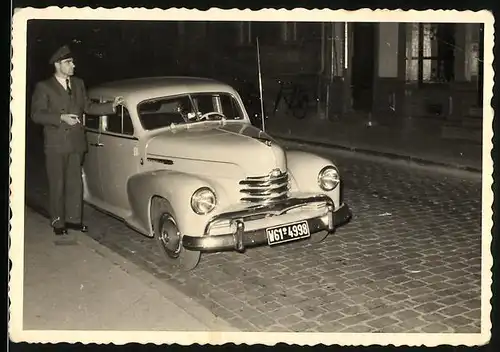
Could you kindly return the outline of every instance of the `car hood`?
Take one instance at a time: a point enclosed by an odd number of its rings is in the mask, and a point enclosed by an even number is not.
[[[183,160],[178,165],[186,165],[186,161],[194,162],[199,161],[216,163],[233,164],[239,167],[247,177],[268,175],[271,170],[278,168],[282,171],[286,171],[286,159],[284,150],[270,136],[254,126],[244,123],[227,123],[223,125],[209,122],[188,128],[168,130],[153,137],[149,142],[147,148],[147,157],[162,157],[167,158],[173,162],[171,168],[176,170],[176,160]]]

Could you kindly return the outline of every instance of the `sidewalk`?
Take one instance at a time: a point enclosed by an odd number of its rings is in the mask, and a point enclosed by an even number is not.
[[[177,291],[172,287],[132,264],[84,234],[74,232],[69,234],[69,239],[59,240],[53,235],[46,218],[26,207],[24,239],[24,303],[23,330],[127,330],[152,331],[235,331],[235,329],[192,300]]]
[[[407,119],[397,124],[385,124],[376,120],[370,127],[368,117],[345,117],[337,121],[320,120],[316,117],[309,117],[299,120],[288,114],[275,115],[266,120],[266,131],[277,138],[292,141],[309,143],[314,145],[337,148],[395,159],[402,159],[423,164],[441,166],[477,172],[482,170],[482,144],[464,140],[444,138],[442,128],[443,122],[420,118]]]

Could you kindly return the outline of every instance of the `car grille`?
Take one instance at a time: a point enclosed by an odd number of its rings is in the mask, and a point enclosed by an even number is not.
[[[245,203],[265,203],[277,201],[285,199],[288,197],[289,187],[289,180],[288,173],[282,173],[280,170],[276,169],[266,176],[254,177],[249,177],[239,182],[241,186],[240,193],[244,194],[240,200]]]

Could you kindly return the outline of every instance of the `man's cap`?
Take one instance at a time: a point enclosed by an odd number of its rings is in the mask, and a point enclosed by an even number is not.
[[[49,61],[50,64],[54,64],[54,63],[62,60],[67,59],[72,57],[72,54],[68,46],[67,45],[63,45],[65,46],[60,47],[51,57]]]

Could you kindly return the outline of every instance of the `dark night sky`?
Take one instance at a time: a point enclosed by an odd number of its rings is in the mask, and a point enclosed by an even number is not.
[[[65,21],[32,20],[28,25],[28,81],[37,81],[51,74],[53,68],[46,63],[51,54],[60,46],[68,43],[75,54],[76,74],[84,78],[89,85],[108,79],[123,78],[127,76],[148,74],[153,66],[158,75],[173,73],[171,61],[176,59],[172,56],[172,46],[176,32],[176,22],[112,21],[85,21],[81,20]]]
[[[241,54],[246,50],[253,63],[256,52],[255,46],[234,49],[237,33],[237,22],[221,22],[211,23],[208,29],[207,39],[198,38],[201,22],[185,22],[184,39],[178,38],[178,21],[129,21],[79,20],[32,20],[28,23],[27,38],[28,45],[27,58],[27,102],[29,110],[29,98],[37,81],[47,78],[53,71],[53,67],[47,63],[54,50],[67,43],[74,53],[76,66],[75,74],[85,80],[87,87],[104,81],[142,76],[175,75],[201,75],[226,80],[240,79],[244,75],[235,73],[234,69],[226,69],[226,64],[243,65],[248,72],[248,64],[238,59],[237,55]],[[279,31],[278,24],[260,23],[258,27],[253,29],[253,34],[257,34],[266,39],[260,41],[266,45],[266,40],[272,44]],[[311,37],[319,36],[318,25],[305,23],[300,26],[309,26],[300,31],[310,38],[302,38],[303,42],[311,42]],[[253,76],[249,79],[255,82],[257,68],[249,70]],[[214,59],[220,67],[218,71],[213,69]],[[319,62],[313,51],[305,50],[311,55]],[[226,58],[226,63],[221,58]]]

